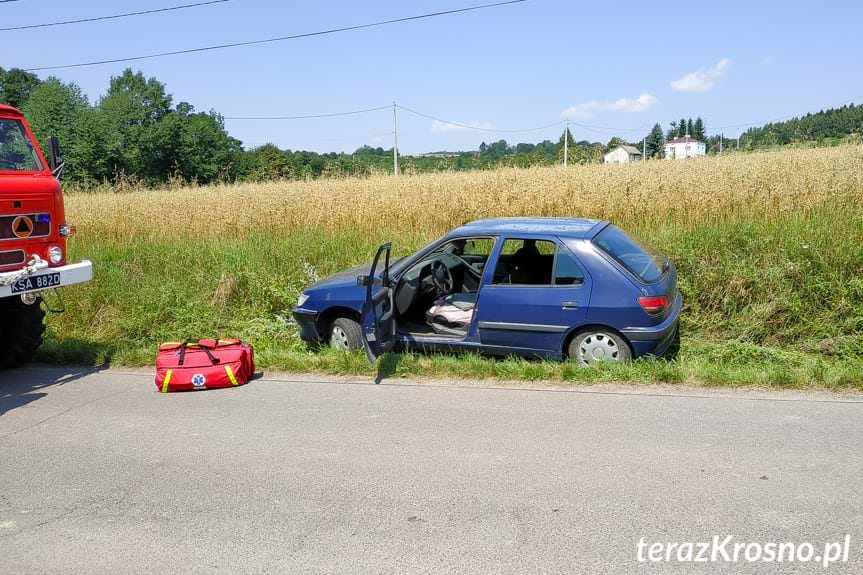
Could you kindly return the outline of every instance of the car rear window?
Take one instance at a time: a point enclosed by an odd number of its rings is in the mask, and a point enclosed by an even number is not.
[[[609,225],[593,238],[593,243],[605,252],[643,282],[649,284],[656,282],[661,278],[664,272],[663,260],[658,256],[650,253],[643,248],[619,229],[614,226]]]

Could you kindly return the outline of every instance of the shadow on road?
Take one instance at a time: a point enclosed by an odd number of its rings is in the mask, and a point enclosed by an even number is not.
[[[41,390],[49,387],[63,385],[83,378],[108,368],[106,367],[78,367],[56,368],[27,367],[14,370],[0,371],[0,416],[48,395]]]
[[[399,353],[385,353],[379,360],[377,366],[377,373],[375,379],[375,384],[379,384],[386,378],[391,376],[396,373],[398,367],[402,360],[403,354]]]

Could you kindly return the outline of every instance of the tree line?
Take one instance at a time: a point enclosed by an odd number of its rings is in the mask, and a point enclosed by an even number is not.
[[[60,139],[67,164],[64,178],[81,187],[127,182],[156,185],[175,180],[200,183],[314,178],[324,176],[359,176],[392,171],[392,148],[363,146],[352,153],[324,153],[284,150],[272,144],[246,149],[226,131],[223,118],[215,111],[199,112],[188,102],[175,103],[162,82],[129,69],[110,79],[107,91],[92,104],[77,85],[53,77],[43,80],[21,69],[0,70],[0,101],[22,109],[42,144],[53,134]],[[565,149],[570,164],[600,163],[605,152],[625,143],[645,150],[647,158],[663,158],[665,141],[686,135],[707,142],[709,153],[719,149],[719,135],[708,135],[702,117],[673,120],[666,131],[657,122],[643,141],[629,142],[615,136],[605,144],[587,140],[576,141],[568,128],[556,141],[546,140],[536,143],[483,142],[476,151],[442,152],[400,157],[400,168],[406,172],[482,169],[503,166],[521,167],[562,164]],[[863,106],[852,105],[748,130],[741,138],[745,149],[863,133]]]

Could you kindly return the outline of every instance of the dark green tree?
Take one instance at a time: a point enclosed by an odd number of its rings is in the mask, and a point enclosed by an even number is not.
[[[566,128],[559,138],[557,145],[557,161],[563,163],[564,145],[564,138],[566,138],[566,146],[568,155],[567,162],[570,163],[578,163],[580,159],[580,152],[569,128]]]
[[[39,78],[34,74],[18,68],[13,68],[7,71],[0,67],[0,103],[7,104],[20,109],[24,107],[33,91],[39,86],[40,82]]]
[[[697,117],[693,125],[692,136],[700,141],[706,141],[705,127],[703,121],[701,117]]]
[[[678,125],[678,131],[677,136],[679,137],[683,137],[688,134],[687,133],[687,123],[685,118],[681,118]]]
[[[44,149],[47,149],[48,138],[55,135],[60,141],[66,163],[65,174],[72,179],[84,179],[87,174],[87,166],[79,162],[76,152],[78,126],[82,115],[89,107],[89,102],[75,83],[65,84],[54,76],[36,86],[23,109],[37,139]]]
[[[663,156],[665,140],[660,124],[656,123],[646,138],[645,146],[647,158],[659,158]]]
[[[620,137],[614,136],[609,141],[606,146],[606,151],[609,151],[619,146],[628,144],[628,142]]]

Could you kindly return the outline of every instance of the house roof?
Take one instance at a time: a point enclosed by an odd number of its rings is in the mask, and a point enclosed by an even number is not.
[[[631,155],[642,155],[642,152],[637,148],[633,146],[629,145],[619,145],[605,154],[606,155],[610,154],[618,149],[622,149]]]
[[[675,137],[667,143],[675,144],[680,143],[703,143],[698,140],[690,136],[684,136],[682,137]]]

